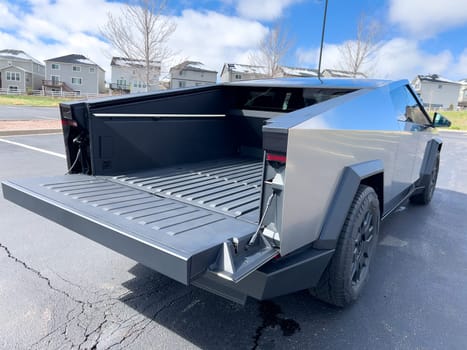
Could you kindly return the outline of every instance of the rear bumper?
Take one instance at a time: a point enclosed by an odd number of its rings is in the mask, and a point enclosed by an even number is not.
[[[224,279],[209,271],[204,274],[199,278],[193,281],[192,284],[201,288],[230,300],[243,304],[248,296],[252,297],[258,300],[264,300],[291,293],[316,286],[321,276],[328,264],[334,253],[334,249],[324,250],[320,250],[309,247],[305,247],[294,253],[282,258],[271,261],[239,282],[235,283]]]

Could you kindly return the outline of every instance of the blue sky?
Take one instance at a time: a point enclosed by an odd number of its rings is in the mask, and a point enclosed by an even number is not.
[[[406,78],[411,79],[418,74],[436,73],[454,80],[467,79],[467,0],[450,0],[447,7],[445,1],[435,0],[329,0],[323,68],[339,68],[339,48],[346,42],[355,38],[357,24],[361,15],[365,13],[366,18],[379,24],[378,48],[370,68],[372,76],[391,79]],[[294,66],[316,68],[325,0],[217,0],[180,1],[170,0],[168,14],[177,25],[177,29],[169,41],[170,46],[179,53],[175,61],[186,59],[198,60],[215,69],[220,71],[224,62],[235,63],[249,63],[249,56],[274,24],[279,22],[287,29],[294,44],[283,64]],[[0,0],[0,49],[11,48],[23,50],[37,59],[41,60],[72,53],[83,54],[103,67],[110,77],[110,58],[117,53],[99,35],[99,27],[105,23],[107,12],[118,13],[121,1],[91,0],[22,0],[18,1]]]

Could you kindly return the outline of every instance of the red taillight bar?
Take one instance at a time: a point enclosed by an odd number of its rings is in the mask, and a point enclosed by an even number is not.
[[[70,126],[77,127],[78,125],[76,121],[67,119],[62,119],[61,122],[63,126]]]
[[[286,163],[286,157],[285,155],[275,154],[267,153],[266,156],[266,160],[269,161],[274,161],[282,163]]]

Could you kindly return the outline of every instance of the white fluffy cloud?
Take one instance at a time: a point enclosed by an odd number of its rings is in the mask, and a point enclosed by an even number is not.
[[[191,10],[185,10],[180,17],[175,18],[177,28],[169,40],[169,46],[179,50],[178,60],[184,59],[197,60],[201,61],[209,67],[220,71],[224,62],[248,63],[248,57],[247,52],[256,46],[261,39],[267,32],[267,28],[262,25],[258,22],[237,17],[230,17],[212,11],[202,12]]]
[[[445,76],[453,76],[452,66],[453,58],[452,53],[446,50],[435,54],[426,52],[420,49],[416,41],[402,38],[395,38],[382,44],[376,56],[376,73],[379,77],[395,79],[400,78],[405,78],[412,79],[415,75],[420,74],[436,73]]]
[[[54,2],[47,0],[30,0],[28,11],[23,13],[17,5],[0,3],[0,37],[1,49],[9,48],[22,50],[39,60],[44,60],[73,53],[85,55],[106,70],[106,79],[110,81],[110,62],[112,55],[118,54],[99,35],[99,29],[105,22],[108,12],[119,14],[121,4],[102,0],[58,0]],[[177,29],[171,37],[169,43],[170,47],[178,53],[175,62],[185,59],[198,60],[215,69],[220,71],[224,62],[233,62],[248,63],[248,54],[267,32],[267,28],[256,20],[224,15],[211,11],[184,10],[180,16],[173,18],[177,25]],[[18,29],[16,34],[4,29],[13,27]]]
[[[338,61],[340,53],[338,48],[342,45],[330,44],[325,44],[323,50],[322,59],[321,70],[326,69],[340,69]],[[317,68],[319,63],[319,48],[303,49],[305,48],[298,48],[296,52],[296,56],[300,66],[301,65],[308,66],[313,68]]]
[[[456,71],[458,76],[462,79],[467,79],[467,48],[466,48],[459,57],[455,67],[455,71]]]
[[[401,79],[405,78],[410,80],[419,74],[436,73],[454,79],[458,79],[459,75],[467,75],[467,49],[457,59],[453,57],[452,53],[446,50],[438,53],[431,53],[423,51],[415,40],[403,38],[396,38],[383,42],[381,42],[373,60],[368,64],[368,68],[372,77],[388,79]],[[323,54],[322,69],[342,69],[339,65],[339,48],[343,45],[329,44],[324,47]],[[318,64],[319,48],[305,49],[301,48],[296,51],[296,56],[300,64],[315,68]]]
[[[390,0],[389,17],[392,22],[398,24],[412,34],[420,38],[425,38],[447,30],[467,23],[467,4],[465,0],[451,0],[447,1],[433,0]]]
[[[302,1],[300,0],[270,0],[266,1],[262,0],[239,0],[236,7],[239,15],[248,18],[263,20],[274,20],[282,16],[285,9],[289,6],[293,4]]]

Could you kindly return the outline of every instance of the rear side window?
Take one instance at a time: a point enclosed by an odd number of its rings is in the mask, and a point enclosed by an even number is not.
[[[397,120],[402,121],[423,125],[432,124],[424,111],[410,91],[407,86],[403,86],[391,91],[391,97],[395,108]]]
[[[248,89],[243,88],[235,95],[239,96],[237,104],[238,108],[243,109],[260,110],[267,111],[288,112],[293,111],[337,97],[355,91],[354,89],[308,88],[297,88],[267,87],[253,87]]]

